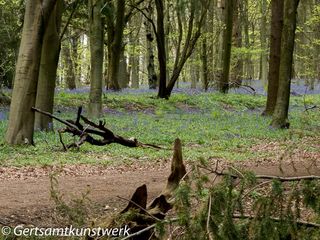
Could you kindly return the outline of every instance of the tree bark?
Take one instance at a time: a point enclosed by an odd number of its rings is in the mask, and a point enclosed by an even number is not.
[[[273,114],[277,99],[279,80],[280,55],[281,53],[281,41],[283,22],[283,14],[284,0],[272,0],[271,5],[272,12],[271,23],[270,49],[269,58],[269,67],[268,82],[268,86],[267,99],[266,108],[264,112],[265,115],[271,115]]]
[[[207,91],[209,86],[208,77],[208,56],[207,49],[208,51],[207,42],[207,35],[206,33],[208,32],[207,29],[208,26],[206,21],[207,17],[206,17],[204,21],[204,30],[205,34],[202,38],[201,47],[201,70],[202,88],[206,91]]]
[[[167,69],[166,62],[166,54],[165,41],[164,22],[163,24],[164,16],[164,7],[163,0],[155,0],[156,9],[157,15],[157,37],[156,35],[158,52],[159,70],[159,82],[158,97],[161,98],[166,98],[166,73]]]
[[[260,30],[260,45],[261,49],[260,62],[261,66],[260,67],[260,74],[261,78],[260,78],[264,85],[267,85],[267,78],[268,74],[267,69],[267,34],[266,36],[267,28],[266,26],[267,24],[266,14],[267,10],[267,4],[266,0],[262,0],[260,4],[261,4],[261,11]]]
[[[50,16],[48,24],[45,31],[44,36],[42,48],[39,74],[39,78],[37,88],[36,102],[35,107],[51,113],[53,112],[54,99],[54,95],[59,57],[61,45],[60,38],[60,33],[61,21],[63,6],[63,0],[57,0],[56,4],[53,11]],[[53,129],[52,119],[46,116],[36,113],[35,116],[35,124],[34,129],[43,131],[49,131]]]
[[[10,107],[9,122],[6,134],[6,142],[10,144],[33,144],[34,122],[34,112],[30,110],[35,104],[40,64],[43,37],[48,20],[55,4],[57,0],[33,1],[26,1],[26,6],[22,36],[17,64],[11,105]]]
[[[120,52],[119,71],[118,73],[119,85],[121,89],[126,88],[128,87],[129,83],[129,74],[127,68],[127,64],[126,57],[124,53],[124,50],[123,50],[121,51]]]
[[[240,13],[241,5],[240,0],[235,0],[234,3],[233,23],[233,43],[236,48],[241,48],[242,46],[242,40],[241,21]],[[240,86],[242,82],[243,68],[243,61],[241,57],[237,57],[235,61],[237,61],[236,62],[232,76],[232,82],[236,84],[235,85],[236,87]]]
[[[249,27],[249,17],[248,8],[249,8],[248,4],[248,0],[244,0],[242,16],[243,21],[244,33],[244,43],[247,50],[251,49],[250,48],[250,44]],[[246,78],[251,80],[252,79],[254,78],[254,69],[253,64],[250,53],[248,53],[245,59],[245,72]]]
[[[284,21],[282,34],[281,49],[280,65],[279,76],[279,85],[276,104],[271,125],[275,128],[289,128],[288,116],[288,112],[290,95],[290,89],[292,73],[293,52],[294,48],[295,32],[296,28],[297,8],[299,4],[299,0],[285,0],[284,9]]]
[[[228,93],[229,85],[230,64],[231,54],[232,37],[233,15],[233,10],[234,6],[233,0],[226,0],[225,9],[225,27],[226,27],[223,34],[223,45],[222,62],[223,66],[222,67],[222,71],[221,78],[219,82],[219,91],[222,93]]]
[[[123,46],[123,34],[125,22],[125,0],[117,0],[116,19],[115,26],[113,23],[113,19],[111,18],[112,24],[111,21],[108,27],[111,28],[108,32],[108,38],[110,38],[109,42],[110,46],[108,50],[110,55],[109,62],[109,76],[108,78],[110,82],[109,83],[109,88],[113,90],[118,91],[120,90],[119,79],[120,54],[119,52]],[[110,20],[109,18],[108,23]]]
[[[140,40],[139,36],[141,27],[141,18],[133,17],[132,22],[133,27],[137,26],[137,31],[135,35],[132,32],[129,36],[129,38],[131,49],[129,56],[129,72],[131,84],[131,87],[137,89],[139,88],[139,58],[140,52],[138,48],[137,49],[137,45],[139,45]]]
[[[151,24],[147,19],[145,23],[146,30],[147,50],[147,65],[148,77],[148,81],[149,89],[156,89],[157,85],[157,76],[155,71],[154,58],[153,44],[154,36],[151,28]],[[151,2],[148,7],[147,14],[148,18],[151,19],[152,19],[153,13],[153,8],[151,4]]]
[[[65,87],[70,90],[72,90],[76,88],[76,79],[74,66],[73,61],[71,57],[70,36],[71,37],[68,31],[66,31],[66,34],[65,34],[67,38],[65,41],[65,42],[62,47],[63,64],[64,72]]]
[[[93,0],[89,0],[89,17],[90,33],[89,37],[90,41],[90,51],[91,55],[90,60],[91,65],[90,74],[90,83],[89,106],[89,115],[93,117],[100,117],[101,112],[102,108],[102,92],[103,70],[103,54],[104,56],[103,48],[104,40],[103,22],[101,14],[101,10],[103,6],[103,0],[99,0],[95,1]]]

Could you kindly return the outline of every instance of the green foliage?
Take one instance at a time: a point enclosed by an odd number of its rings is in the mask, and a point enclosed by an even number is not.
[[[0,45],[0,88],[3,86],[11,87],[13,79],[15,68],[15,64],[17,57],[17,49],[19,48],[19,44],[21,35],[20,32],[22,25],[24,7],[20,0],[11,0],[13,1],[0,0],[0,40],[1,38]]]
[[[173,225],[180,230],[180,233],[173,233],[173,239],[183,239],[187,240],[200,239],[219,239],[223,240],[228,239],[239,239],[243,240],[248,239],[318,239],[320,236],[320,228],[315,226],[309,226],[300,220],[305,218],[306,214],[314,216],[311,222],[318,223],[320,214],[319,209],[320,196],[319,192],[320,180],[305,181],[301,180],[293,183],[281,182],[277,180],[271,181],[267,181],[262,185],[255,177],[253,173],[243,173],[241,178],[236,179],[227,174],[219,183],[211,184],[204,184],[208,181],[202,183],[203,174],[195,168],[191,180],[187,184],[183,184],[177,191],[175,206],[179,220]],[[204,196],[199,192],[197,187],[190,187],[194,185],[198,186],[198,182],[202,182],[201,184],[202,188],[207,189],[209,194]],[[254,191],[260,192],[260,195],[254,195]]]
[[[88,202],[90,201],[88,197],[90,191],[84,192],[80,198],[72,198],[70,203],[68,203],[64,200],[63,195],[59,192],[58,185],[57,173],[55,173],[50,175],[50,184],[51,182],[50,193],[51,199],[54,201],[56,210],[59,215],[69,224],[78,227],[84,227],[87,222],[88,211],[87,206]]]

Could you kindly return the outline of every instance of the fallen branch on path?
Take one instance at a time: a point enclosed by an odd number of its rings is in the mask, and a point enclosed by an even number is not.
[[[64,120],[52,114],[33,107],[32,110],[47,116],[58,121],[66,126],[66,128],[59,130],[60,141],[63,146],[65,150],[75,147],[80,147],[83,143],[87,142],[93,145],[102,146],[114,143],[129,147],[149,147],[157,149],[162,149],[164,148],[151,144],[146,144],[139,142],[136,138],[130,139],[125,138],[121,136],[115,134],[110,130],[105,127],[105,122],[101,121],[97,124],[82,115],[82,107],[79,106],[77,116],[75,121],[71,120]],[[76,142],[66,145],[63,142],[61,134],[66,132],[74,135],[72,136],[78,136],[80,139]],[[81,124],[81,120],[88,125],[85,127]],[[101,137],[96,139],[96,136]]]
[[[320,180],[320,176],[314,175],[297,176],[293,177],[289,177],[272,175],[255,175],[255,178],[259,179],[272,180],[278,180],[282,182],[298,181],[305,180]],[[207,167],[200,165],[197,166],[201,168],[202,168],[218,176],[229,176],[233,178],[242,178],[244,177],[242,173],[238,170],[233,167],[232,166],[232,170],[236,170],[237,173],[239,173],[239,175],[224,171],[219,171],[218,172],[217,167],[215,169],[211,169]]]

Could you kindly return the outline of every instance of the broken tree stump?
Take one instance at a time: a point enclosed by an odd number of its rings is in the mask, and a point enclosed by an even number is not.
[[[157,239],[154,233],[156,224],[165,218],[168,211],[173,208],[175,195],[175,191],[179,186],[181,180],[186,177],[186,169],[182,157],[182,148],[180,139],[176,139],[174,145],[172,162],[171,163],[171,172],[168,178],[166,186],[162,191],[160,195],[152,200],[151,200],[150,204],[147,204],[147,187],[145,184],[137,188],[129,201],[127,207],[114,217],[107,223],[107,227],[113,227],[127,225],[130,227],[130,235],[123,239],[140,240]]]

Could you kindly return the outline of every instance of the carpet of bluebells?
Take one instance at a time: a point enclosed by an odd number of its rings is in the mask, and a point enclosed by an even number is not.
[[[264,89],[262,84],[256,86],[257,82],[252,81],[251,85],[255,89],[255,93],[247,88],[230,89],[230,94],[225,95],[218,93],[211,89],[207,92],[197,89],[190,89],[187,83],[180,83],[179,88],[175,88],[169,100],[156,99],[157,90],[149,90],[145,85],[138,89],[124,89],[120,92],[103,91],[103,117],[106,121],[106,126],[117,134],[127,137],[135,137],[141,142],[155,144],[170,148],[175,138],[179,137],[183,141],[186,160],[194,161],[200,158],[219,158],[231,160],[244,160],[268,157],[268,153],[263,153],[251,150],[255,145],[271,141],[280,142],[290,138],[294,144],[299,144],[304,136],[312,137],[319,137],[320,121],[320,110],[316,109],[306,112],[305,107],[320,106],[319,83],[311,90],[302,84],[292,84],[292,96],[290,102],[290,119],[291,127],[289,131],[274,130],[269,127],[271,118],[261,116],[266,100]],[[0,165],[37,165],[74,163],[110,164],[127,163],[134,161],[140,161],[165,159],[171,157],[171,151],[156,151],[152,149],[133,149],[114,144],[103,147],[92,146],[84,143],[79,150],[65,152],[61,151],[61,144],[57,133],[36,132],[35,139],[36,145],[31,147],[14,147],[6,145],[3,140],[8,120],[8,107],[1,107],[0,112],[0,153]],[[73,90],[56,89],[54,114],[64,119],[75,119],[77,107],[82,105],[86,115],[89,87]],[[65,142],[75,141],[73,137],[67,135],[63,137]],[[63,128],[61,124],[54,122],[55,129]],[[305,146],[310,151],[320,151],[311,146]]]

